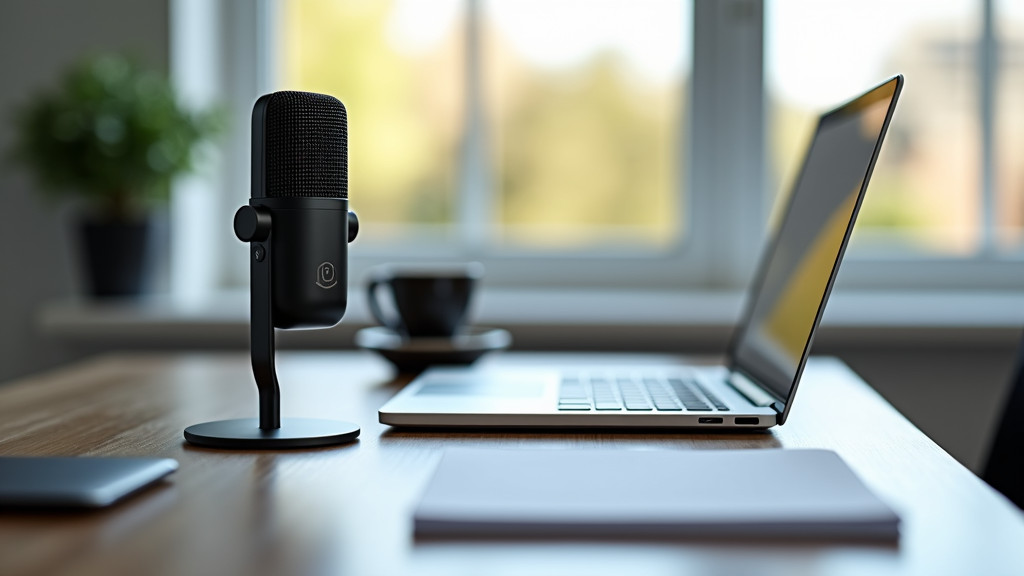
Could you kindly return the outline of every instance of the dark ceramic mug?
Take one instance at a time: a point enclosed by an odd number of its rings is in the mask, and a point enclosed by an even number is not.
[[[415,338],[448,338],[454,336],[465,324],[473,292],[484,271],[482,264],[474,263],[418,265],[388,265],[377,267],[371,272],[367,288],[367,300],[370,311],[379,323],[406,337]],[[391,295],[397,314],[385,314],[379,298],[383,288],[387,288]]]

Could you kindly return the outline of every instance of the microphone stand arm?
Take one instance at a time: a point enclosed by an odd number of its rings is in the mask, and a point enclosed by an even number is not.
[[[250,346],[252,367],[258,390],[259,404],[259,428],[263,430],[273,430],[281,428],[280,413],[280,389],[276,373],[275,358],[275,335],[272,310],[272,270],[273,256],[271,246],[272,223],[270,212],[257,206],[248,205],[241,208],[234,218],[234,230],[237,237],[244,242],[250,242],[250,305],[251,315]]]

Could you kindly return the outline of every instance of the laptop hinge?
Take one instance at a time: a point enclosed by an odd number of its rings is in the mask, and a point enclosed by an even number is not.
[[[765,407],[771,407],[781,414],[782,408],[781,404],[754,382],[741,373],[735,370],[730,372],[727,381],[735,390],[756,406]]]

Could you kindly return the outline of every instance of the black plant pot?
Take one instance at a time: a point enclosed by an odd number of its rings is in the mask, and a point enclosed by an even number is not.
[[[127,222],[83,220],[80,225],[85,276],[90,294],[97,297],[136,296],[142,294],[147,284],[149,268],[150,223],[148,219]]]

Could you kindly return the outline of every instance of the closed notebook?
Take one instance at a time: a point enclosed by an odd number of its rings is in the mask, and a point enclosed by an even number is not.
[[[861,539],[897,539],[899,517],[862,483],[837,454],[826,450],[681,450],[677,451],[595,450],[512,450],[454,449],[445,452],[414,514],[416,536],[621,537],[735,537]]]

